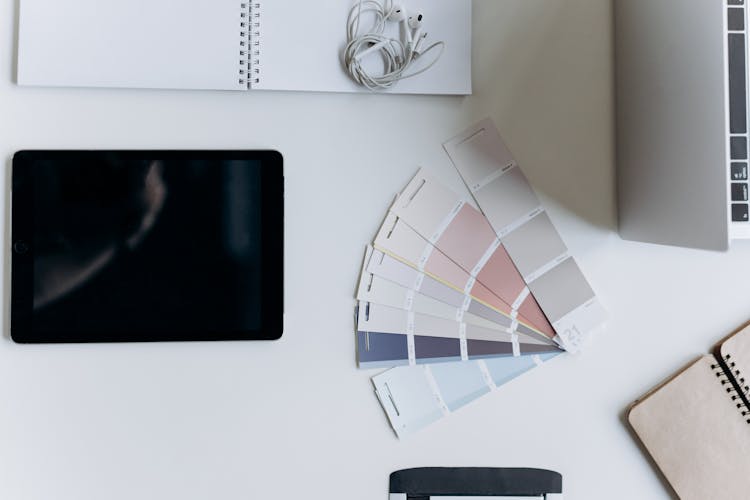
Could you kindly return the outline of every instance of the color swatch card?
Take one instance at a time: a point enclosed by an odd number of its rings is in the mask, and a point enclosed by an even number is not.
[[[494,322],[427,296],[412,289],[406,288],[394,282],[386,280],[367,271],[367,265],[372,254],[372,247],[368,247],[366,253],[356,298],[361,302],[370,302],[408,311],[412,311],[438,317],[457,321],[503,332],[510,332],[510,329]]]
[[[490,329],[466,323],[367,302],[360,302],[358,307],[357,324],[358,358],[359,366],[363,368],[383,367],[486,358],[491,357],[517,356],[528,353],[557,352],[559,348],[537,340],[525,338],[521,342],[517,335],[495,329]]]
[[[513,319],[482,303],[461,291],[447,285],[433,277],[426,274],[393,257],[378,250],[374,250],[367,266],[367,272],[434,299],[459,309],[463,312],[468,312],[498,324],[519,334],[526,334],[533,335],[533,331]]]
[[[587,337],[604,322],[606,315],[594,293],[527,180],[505,146],[493,124],[486,119],[443,145],[473,196],[476,206],[421,169],[396,198],[375,238],[366,250],[357,291],[356,320],[356,350],[358,367],[365,369],[379,368],[388,370],[372,378],[375,392],[399,438],[416,432],[565,351],[579,351]]]
[[[400,222],[409,226],[464,270],[470,278],[512,304],[513,312],[523,311],[523,317],[530,316],[535,318],[535,324],[542,326],[548,336],[557,338],[555,332],[540,309],[538,303],[498,237],[482,213],[445,186],[421,169],[398,197],[391,208],[391,212],[398,216]],[[467,232],[479,237],[465,238]]]
[[[528,181],[506,146],[493,123],[487,119],[470,128],[444,144],[445,149],[473,196],[512,260],[566,348],[572,351],[577,350],[591,333],[605,322],[606,314],[585,277],[544,210]],[[428,200],[424,205],[435,205],[430,210],[443,210],[434,201]]]
[[[396,229],[405,227],[430,244],[462,270],[469,282],[467,286],[477,287],[480,298],[488,299],[480,293],[484,290],[510,306],[511,313],[534,325],[536,330],[551,338],[555,336],[554,330],[526,285],[524,280],[487,220],[478,210],[421,170],[391,206],[391,213],[397,218]],[[401,229],[401,234],[406,233],[407,229]],[[376,246],[383,241],[376,239]]]
[[[451,363],[394,368],[372,378],[376,394],[388,417],[394,431],[401,438],[413,433],[437,421],[498,388],[546,361],[558,355],[554,353],[475,361],[464,363]]]
[[[374,241],[376,248],[423,272],[502,314],[510,318],[516,328],[519,328],[526,333],[548,339],[554,338],[554,331],[544,315],[533,300],[518,301],[514,306],[492,291],[468,272],[421,236],[394,213],[390,211]],[[520,290],[526,286],[509,261],[511,271],[517,274],[509,279],[517,278],[521,285]],[[464,238],[464,245],[478,245],[472,237]],[[530,317],[518,313],[522,303],[529,306],[523,309]]]

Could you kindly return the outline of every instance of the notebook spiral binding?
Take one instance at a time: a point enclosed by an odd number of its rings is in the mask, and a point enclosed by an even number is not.
[[[722,386],[729,385],[725,389],[735,403],[737,408],[741,413],[747,424],[750,424],[750,408],[747,403],[750,392],[750,385],[746,385],[746,380],[742,376],[740,370],[736,369],[736,363],[731,360],[731,354],[727,354],[722,360],[734,379],[734,381],[730,380],[721,364],[718,363],[710,365]]]
[[[240,27],[239,74],[239,84],[250,87],[254,84],[259,83],[260,71],[260,2],[255,2],[244,1],[240,3]]]
[[[251,56],[248,68],[251,72],[250,80],[252,84],[258,84],[260,80],[261,67],[260,63],[261,47],[261,3],[256,1],[251,3],[250,11],[251,19],[250,34],[249,41],[250,39]]]
[[[249,42],[250,16],[250,10],[248,1],[240,2],[239,42],[239,65],[238,69],[239,75],[239,79],[238,83],[243,86],[247,86],[251,60]]]

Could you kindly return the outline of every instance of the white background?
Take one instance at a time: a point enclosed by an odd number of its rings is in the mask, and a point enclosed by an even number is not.
[[[477,0],[474,18],[475,95],[467,98],[445,97],[18,88],[14,81],[17,2],[0,0],[0,150],[8,175],[11,153],[22,148],[276,148],[286,160],[286,334],[276,343],[180,343],[112,345],[22,346],[8,340],[8,251],[4,251],[4,336],[0,341],[0,499],[200,499],[385,498],[390,471],[415,466],[531,466],[563,472],[567,499],[666,498],[670,495],[624,424],[623,415],[630,402],[750,318],[750,244],[738,243],[727,255],[625,242],[617,237],[614,186],[611,4],[604,0]],[[405,441],[396,440],[373,394],[368,373],[356,370],[352,314],[353,296],[364,246],[373,236],[392,197],[423,164],[457,189],[463,186],[440,146],[441,142],[486,115],[493,117],[611,315],[610,325],[581,355],[558,358]],[[7,236],[7,184],[3,196]]]

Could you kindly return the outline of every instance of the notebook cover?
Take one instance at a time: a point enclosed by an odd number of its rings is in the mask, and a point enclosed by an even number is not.
[[[351,92],[370,92],[349,79],[341,61],[342,50],[346,44],[347,15],[356,0],[327,0],[323,2],[295,2],[276,0],[193,0],[187,4],[178,0],[20,0],[17,84],[36,86],[243,90],[254,89]],[[428,42],[445,41],[445,50],[436,64],[423,74],[401,81],[387,92],[423,94],[471,94],[471,0],[411,0],[408,8],[424,10]],[[399,25],[388,22],[389,34],[398,38]],[[427,56],[413,68],[417,71],[431,60]]]
[[[734,394],[714,356],[705,355],[633,404],[628,415],[630,425],[674,490],[683,499],[732,498],[747,498],[750,487],[750,417],[741,415],[744,407],[730,397]]]
[[[327,0],[311,2],[287,2],[279,0],[260,0],[259,4],[260,20],[260,52],[257,76],[259,82],[252,84],[252,89],[306,91],[370,92],[351,80],[344,70],[341,54],[346,44],[347,17],[351,8],[357,5],[357,0]],[[423,74],[402,80],[385,93],[466,95],[472,93],[471,67],[472,27],[472,8],[470,0],[409,0],[403,3],[409,12],[423,12],[423,32],[428,33],[427,45],[443,40],[445,45],[442,55],[435,65]],[[422,56],[407,73],[411,73],[427,66],[437,51]],[[385,27],[387,36],[398,38],[401,28],[396,22],[388,22]],[[379,64],[375,64],[372,69],[377,71]],[[371,17],[364,16],[368,23]]]
[[[21,85],[195,89],[247,90],[239,80],[242,3],[236,0],[193,0],[187,5],[177,0],[20,0],[20,9],[17,83]]]

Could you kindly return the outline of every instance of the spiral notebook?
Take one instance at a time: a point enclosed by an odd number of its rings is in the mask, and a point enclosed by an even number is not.
[[[351,81],[343,68],[340,55],[346,43],[347,16],[357,0],[319,0],[312,2],[284,0],[56,0],[20,0],[17,82],[21,85],[238,90],[290,90],[351,92],[364,90]],[[398,83],[391,91],[396,93],[471,94],[471,0],[409,0],[408,8],[424,12],[428,41],[445,41],[445,49],[441,58],[429,71]],[[399,37],[397,23],[389,23],[387,35]]]
[[[729,498],[747,498],[750,491],[750,389],[750,326],[747,326],[716,346],[715,354],[702,357],[635,403],[629,412],[628,419],[635,432],[679,497],[683,499]]]

